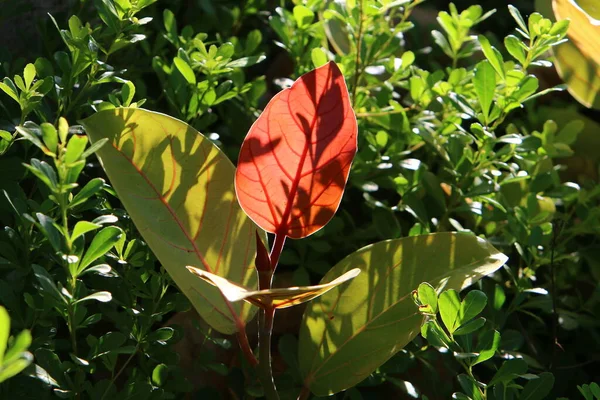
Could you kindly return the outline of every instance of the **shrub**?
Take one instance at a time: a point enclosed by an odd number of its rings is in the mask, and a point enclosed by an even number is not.
[[[277,397],[320,395],[347,391],[339,397],[520,398],[596,395],[593,346],[597,335],[597,252],[598,200],[595,110],[580,110],[547,73],[555,60],[571,92],[587,106],[594,106],[596,65],[590,49],[566,42],[569,26],[561,13],[584,13],[569,1],[554,0],[559,22],[532,11],[527,18],[514,7],[486,12],[479,4],[461,9],[441,2],[368,0],[284,2],[274,9],[264,0],[184,3],[105,0],[80,2],[42,22],[43,46],[15,59],[3,52],[0,141],[1,190],[0,211],[0,302],[11,316],[0,327],[0,382],[1,398],[183,398],[188,394],[228,397]],[[327,71],[346,84],[329,87],[333,102],[355,112],[358,149],[350,171],[343,145],[324,153],[344,181],[334,180],[331,171],[293,189],[283,184],[267,195],[303,210],[301,232],[290,229],[285,211],[257,212],[260,189],[239,175],[250,161],[268,170],[273,160],[257,164],[255,149],[266,128],[288,141],[296,128],[282,128],[283,115],[271,113],[283,96],[271,98],[298,78],[294,94]],[[564,51],[578,52],[590,72],[587,86],[567,74],[570,60]],[[274,308],[310,299],[303,316],[282,310],[273,330],[273,354],[269,355]],[[317,208],[302,197],[317,185],[332,192],[331,204]],[[288,100],[298,121],[316,100]],[[584,14],[571,14],[581,24],[573,35],[594,35]],[[204,223],[208,228],[190,240],[174,234]],[[261,308],[258,361],[254,314]],[[270,256],[264,231],[276,233]],[[271,142],[260,156],[276,154],[278,142]],[[283,164],[291,167],[295,148],[291,145]],[[272,289],[272,273],[279,264],[273,287],[300,286],[296,289]],[[285,167],[270,178],[285,181]],[[208,254],[203,266],[193,254]],[[462,296],[456,291],[476,285]],[[176,117],[143,110],[142,106]]]

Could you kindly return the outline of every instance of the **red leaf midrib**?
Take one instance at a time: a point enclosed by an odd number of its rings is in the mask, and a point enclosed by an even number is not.
[[[318,111],[322,98],[324,94],[322,92],[319,99],[315,104],[315,111],[310,126],[310,135],[306,135],[305,145],[301,156],[298,165],[288,196],[288,200],[283,214],[282,215],[281,222],[276,232],[277,235],[286,235],[288,229],[288,225],[294,201],[302,176],[302,172],[308,151],[311,145],[311,138],[319,115]],[[326,88],[329,84],[332,77],[332,71],[330,70],[327,77]],[[293,118],[290,102],[288,97],[287,101],[288,109],[292,118]],[[293,119],[301,132],[303,132],[302,128],[295,119]],[[301,82],[307,91],[305,82]]]

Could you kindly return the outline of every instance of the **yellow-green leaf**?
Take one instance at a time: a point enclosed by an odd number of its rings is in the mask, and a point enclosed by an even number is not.
[[[439,233],[384,241],[366,247],[348,256],[325,275],[324,282],[351,269],[360,268],[362,272],[349,284],[335,288],[311,303],[305,312],[300,331],[299,344],[299,362],[305,385],[316,395],[323,396],[349,388],[359,383],[408,343],[419,333],[423,318],[413,300],[411,293],[422,282],[430,282],[438,292],[449,289],[461,290],[501,267],[508,258],[484,240],[468,234],[454,233]]]
[[[573,0],[553,0],[552,5],[557,22],[568,18],[571,22],[567,33],[571,42],[580,50],[583,55],[598,64],[600,64],[600,21],[593,18],[589,15]]]
[[[191,276],[184,266],[194,264],[246,287],[256,287],[257,279],[253,265],[256,227],[239,207],[234,190],[234,166],[213,143],[187,124],[165,115],[135,108],[119,108],[100,112],[82,122],[93,144],[106,137],[109,141],[96,152],[112,185],[144,239],[175,282],[206,321],[218,331],[230,334],[242,328],[257,310],[245,302],[232,304],[223,297],[217,288]],[[260,236],[266,240],[265,233]]]
[[[556,69],[560,76],[567,85],[570,93],[577,101],[589,108],[600,109],[600,65],[594,60],[600,57],[597,49],[595,53],[593,49],[600,47],[600,36],[598,36],[600,12],[600,7],[592,0],[580,0],[576,3],[563,0],[558,1],[546,0],[536,0],[536,9],[546,17],[553,18],[553,5],[558,19],[571,18],[568,34],[569,42],[563,43],[553,48]],[[586,45],[587,41],[582,42],[580,36],[594,38],[590,44]],[[580,43],[584,49],[579,47],[575,43]]]
[[[226,279],[191,266],[187,266],[189,271],[207,282],[219,288],[225,297],[232,302],[243,300],[259,307],[263,307],[271,304],[277,309],[286,308],[306,302],[316,298],[324,294],[330,290],[355,277],[360,273],[360,269],[356,268],[347,272],[335,279],[327,283],[318,285],[298,287],[281,288],[253,291],[233,283]]]

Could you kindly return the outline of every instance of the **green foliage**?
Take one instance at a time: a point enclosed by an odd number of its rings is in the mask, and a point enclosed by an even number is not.
[[[505,266],[463,294],[419,283],[430,278],[395,282],[417,299],[418,307],[402,302],[415,315],[417,336],[402,349],[395,349],[364,374],[365,380],[335,398],[391,397],[454,398],[598,398],[596,334],[600,318],[598,288],[600,277],[597,113],[587,110],[583,114],[550,73],[556,60],[563,78],[591,105],[598,87],[597,70],[567,41],[568,24],[550,22],[551,15],[526,2],[508,6],[485,0],[454,5],[436,0],[265,1],[171,2],[144,0],[84,0],[36,18],[38,25],[18,25],[18,30],[39,30],[38,40],[20,50],[7,40],[0,51],[0,272],[0,302],[10,316],[10,324],[0,321],[0,347],[8,338],[8,351],[0,351],[0,376],[17,374],[0,384],[0,398],[108,398],[261,397],[264,393],[253,368],[241,357],[232,337],[220,335],[187,313],[191,306],[133,224],[133,214],[98,165],[96,142],[90,147],[79,121],[99,110],[146,107],[182,119],[235,160],[242,138],[270,97],[300,75],[333,59],[343,69],[359,123],[359,146],[344,199],[331,223],[304,241],[288,241],[280,260],[280,285],[308,285],[318,281],[343,258],[366,245],[383,240],[409,240],[423,234],[457,231],[485,238],[510,259]],[[307,321],[299,343],[296,327],[283,325],[274,333],[276,380],[281,396],[296,396],[305,378]],[[3,8],[2,24],[25,10],[10,2]],[[399,330],[388,338],[395,342],[407,333]],[[579,2],[592,15],[593,1]]]
[[[465,374],[458,375],[457,379],[463,391],[453,393],[453,398],[470,399],[500,398],[543,399],[550,393],[554,382],[554,376],[546,372],[536,375],[527,372],[528,368],[527,364],[522,358],[514,358],[504,361],[488,383],[480,382],[473,373],[473,366],[486,362],[496,356],[500,348],[501,334],[492,328],[483,317],[475,318],[486,308],[487,298],[484,292],[477,290],[470,291],[462,301],[455,290],[447,290],[441,293],[438,298],[429,283],[423,282],[413,296],[420,311],[427,318],[420,331],[430,346],[451,350],[456,360],[465,370]],[[437,313],[431,311],[436,302],[439,306],[440,319]],[[524,386],[515,382],[519,379],[528,381]]]
[[[375,243],[351,254],[331,269],[322,280],[326,281],[352,268],[360,268],[361,272],[349,285],[334,289],[311,303],[304,315],[299,336],[298,358],[305,385],[318,396],[330,394],[356,385],[412,340],[418,334],[422,319],[412,306],[410,296],[415,281],[427,279],[436,287],[448,287],[460,290],[484,276],[492,273],[502,266],[507,258],[486,242],[468,234],[438,233]],[[464,304],[454,309],[447,305],[445,297],[440,297],[439,306],[444,321],[451,319],[453,326],[471,319],[481,304],[481,299],[473,299],[475,292],[470,292]],[[425,305],[431,314],[437,306],[437,296],[432,296],[433,287],[419,287],[424,299],[433,299]],[[359,365],[348,360],[361,360]],[[452,293],[458,298],[455,290],[444,293]],[[451,254],[456,254],[455,258],[447,257]],[[370,343],[378,343],[375,348]]]
[[[27,350],[31,344],[32,338],[29,331],[24,330],[14,338],[9,338],[10,332],[10,321],[9,316],[5,308],[0,305],[0,383],[18,374],[29,365],[30,365],[33,357]]]

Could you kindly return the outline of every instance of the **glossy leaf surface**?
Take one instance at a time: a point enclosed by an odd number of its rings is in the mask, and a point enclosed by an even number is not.
[[[219,288],[223,294],[229,301],[233,302],[244,300],[259,307],[271,304],[277,309],[286,308],[300,304],[311,300],[324,294],[335,287],[354,278],[360,273],[360,269],[356,268],[349,271],[328,283],[310,286],[268,289],[268,290],[251,291],[226,279],[194,267],[188,266],[188,270],[195,275],[200,278]]]
[[[239,207],[234,192],[234,166],[217,147],[187,124],[165,115],[144,110],[122,108],[99,112],[82,122],[93,143],[106,137],[110,140],[97,153],[112,184],[136,226],[154,253],[179,287],[206,321],[214,328],[223,333],[232,333],[243,327],[256,311],[246,303],[232,304],[223,298],[218,289],[198,279],[191,279],[185,265],[193,264],[247,287],[256,287],[257,279],[253,264],[255,249],[255,226]]]
[[[363,272],[347,285],[333,289],[318,299],[310,303],[304,315],[299,338],[299,359],[305,385],[316,395],[323,396],[346,389],[359,383],[408,343],[419,333],[423,318],[413,301],[411,293],[422,282],[430,282],[438,292],[449,289],[461,290],[501,267],[507,258],[484,240],[468,234],[452,233],[438,233],[384,241],[366,247],[348,256],[334,267],[322,280],[327,281],[353,268],[360,268]]]
[[[307,236],[321,228],[330,220],[338,208],[357,146],[357,124],[343,76],[335,63],[330,62],[299,78],[291,87],[277,94],[270,102],[250,130],[241,148],[236,175],[236,191],[242,208],[260,227],[269,232],[300,238]]]

